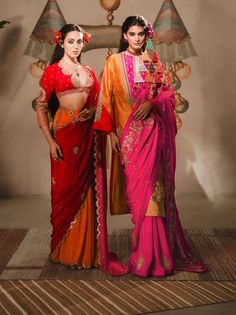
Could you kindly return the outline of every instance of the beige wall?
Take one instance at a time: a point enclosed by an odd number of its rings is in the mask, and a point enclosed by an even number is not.
[[[236,26],[236,0],[175,0],[174,2],[192,38],[196,50],[199,56],[185,61],[192,66],[192,75],[182,85],[181,91],[183,96],[189,100],[190,106],[188,112],[183,115],[184,125],[177,137],[177,174],[176,185],[178,194],[190,196],[195,195],[204,195],[208,198],[235,194],[236,180],[236,143],[235,139],[236,117],[236,81],[235,77],[236,69],[236,38],[235,34]],[[0,136],[0,195],[39,194],[49,194],[49,162],[47,145],[36,125],[34,113],[31,109],[31,101],[37,93],[38,81],[31,76],[28,70],[29,65],[35,60],[22,55],[30,35],[46,3],[46,0],[1,0],[0,5],[1,18],[11,21],[6,29],[0,30],[0,91],[1,95]],[[57,0],[67,21],[83,24],[106,24],[106,12],[101,8],[98,0]],[[154,22],[163,0],[122,0],[120,8],[115,14],[115,23],[121,24],[126,16],[132,14],[139,14],[145,16],[149,21]],[[106,50],[102,49],[88,52],[84,54],[83,61],[88,64],[99,74],[102,68],[106,54]]]

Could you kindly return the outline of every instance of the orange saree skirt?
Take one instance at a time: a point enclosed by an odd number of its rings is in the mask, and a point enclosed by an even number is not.
[[[53,127],[55,134],[55,138],[61,147],[63,152],[63,162],[52,161],[52,211],[51,220],[53,227],[51,250],[50,258],[53,262],[57,262],[71,266],[77,266],[80,268],[88,268],[98,265],[96,232],[97,226],[95,207],[95,198],[93,173],[93,154],[88,151],[93,151],[93,135],[91,122],[78,122],[75,117],[79,112],[60,107],[57,112],[54,118]]]

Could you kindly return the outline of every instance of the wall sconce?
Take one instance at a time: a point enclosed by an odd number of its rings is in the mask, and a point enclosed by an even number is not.
[[[154,47],[160,59],[164,63],[166,70],[170,76],[170,81],[175,90],[176,103],[175,110],[178,113],[183,113],[188,110],[189,105],[188,101],[181,96],[181,94],[177,91],[181,86],[181,80],[183,80],[190,76],[191,72],[191,67],[181,60],[197,55],[195,51],[189,34],[172,0],[164,0],[161,8],[154,23],[154,36],[153,41]]]
[[[38,59],[38,61],[31,64],[30,69],[32,76],[36,78],[40,78],[43,72],[51,58],[55,46],[54,44],[55,34],[54,32],[60,29],[66,22],[64,17],[58,5],[56,0],[48,0],[48,1],[31,35],[27,46],[24,52],[24,54]]]

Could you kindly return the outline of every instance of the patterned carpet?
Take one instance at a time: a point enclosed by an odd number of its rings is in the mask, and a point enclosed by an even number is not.
[[[129,315],[163,311],[219,303],[236,300],[236,282],[231,282],[179,281],[153,281],[149,280],[145,281],[119,280],[110,281],[108,280],[92,280],[88,281],[80,280],[17,280],[13,281],[9,280],[2,280],[0,283],[0,314],[32,315],[37,314],[71,315],[96,314],[102,315],[111,314],[116,315],[125,314]]]
[[[50,236],[50,230],[28,229],[0,229],[0,279],[9,279],[14,280],[21,279],[68,279],[91,280],[112,280],[113,278],[105,274],[98,269],[84,270],[74,270],[58,264],[51,264],[48,259]],[[232,281],[236,280],[236,230],[198,230],[186,230],[185,232],[189,242],[196,255],[204,261],[209,268],[209,272],[203,274],[199,274],[184,272],[176,272],[174,275],[161,280],[178,280]],[[110,230],[109,235],[110,249],[117,253],[124,263],[128,261],[130,246],[130,230]],[[137,280],[141,281],[141,279],[130,274],[120,278],[123,280]],[[155,278],[150,280],[160,280]]]
[[[204,260],[210,270],[207,274],[197,274],[185,272],[179,272],[170,277],[164,278],[154,278],[142,279],[129,274],[118,279],[109,276],[103,273],[98,269],[86,270],[74,270],[58,264],[51,264],[48,259],[50,236],[50,230],[26,229],[0,229],[0,315],[6,315],[34,315],[43,314],[48,315],[52,314],[57,315],[97,314],[101,315],[120,314],[134,315],[199,306],[225,302],[236,301],[235,263],[236,259],[236,230],[185,230],[186,235],[196,255]],[[111,230],[108,235],[111,249],[119,254],[123,262],[127,262],[130,248],[130,230]]]

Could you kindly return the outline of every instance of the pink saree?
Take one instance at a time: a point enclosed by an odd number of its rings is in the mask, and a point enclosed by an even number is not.
[[[175,270],[182,270],[194,272],[203,272],[207,270],[203,263],[194,257],[184,235],[179,218],[174,196],[175,184],[175,165],[176,161],[175,150],[176,121],[174,111],[174,97],[173,90],[169,89],[168,78],[160,79],[163,72],[161,64],[156,59],[156,66],[157,71],[155,81],[150,80],[151,72],[147,75],[145,63],[145,52],[141,60],[125,52],[109,56],[104,68],[101,89],[94,126],[95,129],[106,133],[115,132],[120,141],[121,152],[120,156],[113,153],[113,159],[118,163],[112,163],[111,176],[110,196],[113,191],[111,187],[117,186],[114,190],[114,198],[110,198],[112,213],[117,214],[123,213],[128,208],[131,213],[134,226],[131,237],[132,246],[129,264],[130,272],[142,277],[153,276],[164,276],[170,274]],[[153,106],[150,116],[144,120],[134,120],[134,114],[141,104],[148,100]],[[164,193],[156,194],[158,181]],[[161,197],[160,208],[157,201],[159,197]],[[159,83],[164,85],[158,90]]]
[[[135,121],[133,117],[139,105],[147,99],[148,95],[148,83],[144,83],[138,97],[137,101],[120,137],[121,153],[120,159],[122,164],[126,182],[126,192],[134,226],[132,233],[132,247],[129,265],[131,272],[139,276],[145,277],[150,276],[163,276],[171,274],[174,270],[178,270],[196,272],[202,272],[206,271],[205,266],[198,260],[194,257],[186,240],[181,226],[175,201],[174,192],[175,186],[174,182],[176,157],[175,154],[175,143],[176,125],[173,107],[174,96],[172,90],[166,90],[162,89],[156,97],[150,100],[153,106],[153,110],[150,116],[145,120],[141,120]],[[165,191],[164,192],[165,197],[164,201],[165,217],[146,215],[149,203],[154,190],[159,171],[162,166]]]

